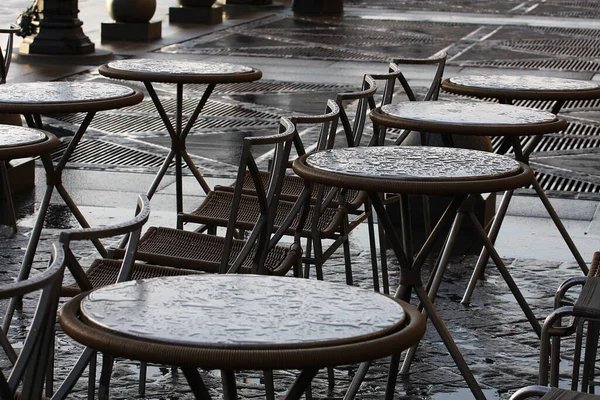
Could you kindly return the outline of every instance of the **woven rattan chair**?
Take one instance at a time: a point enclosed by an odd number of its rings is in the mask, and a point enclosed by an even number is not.
[[[529,386],[520,389],[511,396],[510,400],[540,399],[541,400],[600,400],[600,396],[595,394],[583,393],[571,390],[561,389],[552,387],[538,386]]]
[[[135,261],[137,246],[143,225],[147,222],[150,212],[149,201],[145,195],[139,195],[138,200],[138,214],[131,220],[117,225],[113,225],[100,228],[87,228],[68,230],[61,232],[60,241],[65,248],[66,265],[75,282],[63,285],[60,296],[72,297],[82,292],[127,280],[134,280],[162,276],[170,276],[194,273],[193,271],[183,270],[146,264]],[[92,239],[97,239],[114,237],[125,234],[130,235],[127,247],[119,259],[101,258],[94,259],[89,266],[84,267],[72,252],[71,244],[76,241],[88,241]]]
[[[24,302],[35,301],[31,296],[37,296],[37,307],[30,307],[35,310],[29,326],[21,329],[13,329],[10,336],[3,330],[0,330],[0,343],[11,366],[0,373],[0,399],[39,399],[43,397],[45,380],[47,376],[47,368],[51,366],[55,331],[56,315],[58,305],[60,286],[62,281],[64,268],[64,255],[62,245],[55,243],[52,248],[52,257],[49,267],[42,273],[31,276],[25,280],[0,285],[0,299],[7,300],[14,298],[23,299]],[[46,395],[53,389],[50,384],[46,389]],[[13,347],[15,343],[20,343],[20,351]],[[26,332],[25,338],[19,337],[20,332]]]
[[[323,279],[322,265],[340,246],[344,246],[344,255],[346,271],[346,281],[349,285],[353,283],[348,237],[348,233],[360,224],[368,215],[361,207],[366,199],[365,193],[354,191],[347,194],[348,201],[342,206],[337,202],[336,189],[314,186],[311,189],[311,206],[303,229],[297,231],[298,219],[294,220],[285,234],[290,235],[299,235],[307,240],[304,276],[309,277],[309,264],[314,264],[317,278]],[[295,150],[298,155],[305,154],[307,150],[330,148],[336,146],[354,146],[360,144],[368,110],[375,107],[373,96],[377,89],[375,82],[369,76],[365,76],[361,91],[337,94],[335,102],[329,100],[325,113],[318,116],[299,116],[291,118],[296,126]],[[227,226],[227,219],[232,203],[232,187],[216,187],[199,207],[191,212],[180,215],[180,227],[185,223],[195,223],[211,229],[218,226]],[[276,216],[274,229],[278,229],[284,222],[297,203],[298,196],[305,188],[304,180],[295,175],[286,175]],[[235,226],[242,230],[250,229],[260,211],[254,185],[247,175],[244,180],[244,195],[240,204],[242,210]],[[299,128],[307,125],[318,125],[320,129],[318,140],[313,146],[300,139]],[[344,134],[340,140],[335,132],[340,124]],[[324,239],[334,240],[325,250],[322,243]],[[351,114],[348,110],[348,104],[356,105]],[[261,178],[265,181],[266,172],[261,172]],[[347,218],[349,214],[354,215],[351,221]],[[314,247],[314,257],[312,257],[312,247]]]
[[[594,381],[594,374],[600,327],[600,267],[600,251],[594,253],[588,275],[584,277],[574,277],[564,282],[557,290],[554,301],[555,309],[546,319],[542,327],[540,353],[539,384],[557,387],[559,378],[560,348],[561,338],[576,333],[571,385],[571,390],[579,390],[583,392],[593,391]],[[570,298],[569,291],[576,287],[580,287],[581,291],[574,303]],[[585,335],[585,350],[583,356],[583,367],[581,373],[581,384],[579,380],[584,337]],[[568,320],[569,324],[562,326],[563,320]],[[587,331],[583,328],[587,322]],[[547,378],[550,371],[550,379]]]
[[[288,221],[277,229],[273,228],[279,201],[279,195],[295,134],[294,124],[288,118],[281,118],[280,133],[275,135],[245,138],[236,181],[237,183],[231,198],[229,212],[226,217],[227,227],[225,236],[201,233],[163,227],[150,227],[140,240],[137,250],[136,258],[154,264],[214,273],[236,272],[284,275],[291,269],[298,266],[301,253],[300,245],[295,241],[290,246],[278,245],[279,240],[288,229],[296,214],[302,210],[303,200],[299,199],[298,204],[290,210]],[[251,174],[258,189],[257,196],[260,206],[260,212],[252,222],[251,232],[246,239],[235,238],[237,228],[236,222],[244,211],[242,201],[244,197],[243,180],[247,173]],[[262,152],[268,146],[272,146],[275,151],[267,187],[263,185],[253,151],[255,146],[260,146]],[[115,252],[118,257],[125,253],[123,249]],[[308,194],[301,197],[307,198]]]

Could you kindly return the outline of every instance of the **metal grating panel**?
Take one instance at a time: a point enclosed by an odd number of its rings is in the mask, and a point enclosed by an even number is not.
[[[100,140],[92,139],[82,139],[72,155],[69,159],[70,164],[77,163],[82,164],[105,165],[135,167],[153,167],[157,168],[161,166],[165,157],[140,150]],[[56,161],[63,155],[69,143],[62,141],[52,155],[53,160]]]
[[[209,100],[202,109],[201,115],[207,117],[222,117],[272,119],[277,117],[270,113],[253,110],[237,105],[232,105],[216,101]],[[157,115],[156,107],[149,98],[136,105],[126,108],[121,109],[120,112],[134,112],[147,113],[153,115]],[[168,115],[176,115],[176,100],[171,97],[167,98],[161,98],[161,103]],[[191,115],[198,104],[199,99],[183,98],[183,115]]]
[[[534,149],[534,153],[554,151],[560,151],[577,150],[595,148],[600,148],[600,126],[578,122],[569,121],[567,128],[561,133],[543,135],[542,139]],[[492,137],[491,140],[495,151],[499,149],[502,139],[501,137]],[[522,137],[522,145],[529,139],[526,137]]]
[[[501,42],[501,45],[515,49],[524,50],[545,54],[579,57],[596,57],[600,55],[600,39],[563,39],[559,40],[529,40],[509,41]]]
[[[215,89],[215,93],[226,94],[263,93],[273,93],[313,92],[318,91],[325,92],[337,91],[350,88],[355,89],[357,88],[349,85],[291,82],[281,82],[262,80],[254,82],[223,85],[217,85]],[[197,92],[203,93],[207,85],[197,84],[186,85],[186,89]]]
[[[188,49],[185,54],[201,54],[242,56],[246,55],[271,57],[272,56],[287,58],[299,57],[311,59],[334,59],[368,61],[385,61],[389,58],[378,54],[362,54],[357,52],[347,51],[340,49],[320,47],[288,46],[286,47],[240,48],[239,49],[223,48],[219,49],[209,48],[200,48]]]
[[[103,133],[132,133],[155,132],[167,132],[162,120],[158,116],[138,115],[129,115],[108,113],[104,113],[96,116],[90,125],[90,128]],[[243,118],[204,118],[202,117],[197,119],[194,125],[194,129],[215,129],[276,126],[278,118],[274,117],[267,119]],[[80,124],[84,117],[79,114],[67,114],[54,117],[58,120],[76,125]],[[183,121],[184,126],[188,119],[184,118]]]
[[[536,170],[535,175],[541,187],[546,191],[566,191],[584,193],[600,193],[600,185],[573,178],[569,178],[537,171]]]
[[[521,60],[481,61],[473,61],[461,62],[460,65],[465,66],[479,66],[503,68],[513,68],[530,69],[543,70],[545,69],[571,71],[596,71],[600,70],[600,62],[584,60],[564,59],[539,59],[537,60]]]

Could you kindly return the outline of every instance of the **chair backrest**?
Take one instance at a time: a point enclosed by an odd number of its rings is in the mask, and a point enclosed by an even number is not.
[[[396,58],[390,65],[390,71],[395,70],[400,72],[398,79],[409,101],[429,101],[438,99],[439,94],[447,57],[447,53],[443,52],[428,58]],[[429,77],[424,79],[430,81],[425,96],[419,99],[408,81],[407,74],[402,68],[406,66],[418,66],[420,71],[428,66],[433,67],[433,74],[429,73]],[[422,81],[420,78],[418,81]]]
[[[50,364],[53,350],[56,316],[64,268],[64,257],[63,248],[60,243],[54,243],[52,250],[52,257],[48,268],[40,274],[31,276],[26,280],[0,285],[0,299],[4,300],[17,299],[27,296],[24,301],[29,301],[32,294],[39,293],[34,313],[28,328],[26,337],[18,354],[4,330],[0,330],[0,343],[8,359],[12,365],[9,373],[0,372],[0,399],[15,399],[18,388],[21,386],[20,399],[39,399],[43,397],[44,383],[46,376],[46,370]]]
[[[66,265],[74,279],[83,291],[89,290],[93,288],[83,268],[71,250],[70,243],[74,241],[96,239],[112,237],[125,234],[129,237],[126,248],[117,282],[125,281],[130,279],[140,236],[143,225],[147,222],[150,212],[150,204],[146,195],[138,195],[136,214],[134,218],[126,222],[119,224],[98,228],[84,228],[66,230],[61,232],[59,240],[64,245]]]
[[[352,92],[339,93],[336,97],[336,103],[340,109],[339,114],[339,121],[342,125],[346,140],[347,147],[355,147],[361,145],[364,130],[369,111],[373,110],[376,106],[375,96],[378,89],[376,82],[370,75],[364,75],[361,90]],[[328,138],[328,148],[334,147],[333,138]],[[353,114],[349,113],[352,106]],[[337,121],[335,125],[337,128]]]
[[[236,180],[228,225],[226,232],[219,271],[221,273],[233,273],[238,272],[248,257],[252,256],[252,273],[264,273],[264,262],[269,252],[281,237],[277,231],[275,235],[276,239],[271,238],[280,195],[286,170],[289,164],[291,150],[297,141],[298,134],[295,124],[289,119],[284,117],[280,119],[279,133],[267,136],[249,137],[244,138]],[[251,177],[260,209],[259,217],[243,248],[234,261],[230,260],[233,242],[236,231],[236,224],[240,201],[245,192],[244,183],[248,175]],[[271,146],[273,150],[273,157],[270,163],[269,178],[265,181],[261,175],[254,152],[256,146],[261,146],[261,154],[264,154],[265,146]],[[304,150],[300,142],[300,151]]]
[[[428,58],[396,58],[389,64],[388,73],[380,74],[371,74],[374,80],[384,80],[383,90],[379,106],[389,104],[394,101],[394,97],[399,95],[396,91],[396,80],[400,83],[402,90],[408,101],[434,101],[438,99],[446,63],[447,57],[447,53],[443,52]],[[403,144],[411,132],[410,130],[402,130],[394,141],[394,145]],[[378,127],[379,145],[383,145],[386,137],[387,130],[382,127]],[[408,76],[408,68],[417,66],[419,73],[416,72],[413,81],[416,82],[411,85]],[[419,145],[427,145],[429,141],[429,135],[421,132]],[[425,86],[427,90],[425,96],[418,97],[415,87],[420,87]]]
[[[0,49],[0,84],[6,83],[6,80],[11,61],[12,56],[13,40],[14,35],[21,29],[16,25],[12,25],[8,28],[0,28],[0,34],[7,34],[7,39],[6,46],[4,50]]]

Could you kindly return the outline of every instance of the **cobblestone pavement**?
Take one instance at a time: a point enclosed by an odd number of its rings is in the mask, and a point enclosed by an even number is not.
[[[460,299],[475,260],[473,255],[453,259],[436,301],[438,309],[478,381],[489,398],[505,398],[517,388],[536,382],[539,351],[538,340],[503,281],[493,266],[489,266],[486,280],[480,283],[469,306],[460,305]],[[409,375],[400,377],[396,386],[397,398],[416,399],[454,399],[470,397],[463,380],[433,328],[429,326]],[[542,319],[550,310],[554,290],[562,280],[579,273],[576,264],[524,259],[506,259],[507,265],[537,316]],[[149,366],[146,385],[147,399],[191,399],[183,374],[166,366]],[[113,373],[111,398],[122,399],[138,397],[138,363],[119,359]],[[356,284],[367,289],[372,288],[365,228],[360,228],[351,238],[353,245],[352,254]],[[314,398],[342,398],[357,366],[335,367],[336,385],[331,391],[328,387],[326,375],[322,370],[312,386]],[[372,367],[360,391],[360,399],[381,399],[385,388],[388,360],[379,360]],[[58,330],[56,341],[56,372],[57,382],[65,376],[81,348]],[[0,242],[3,265],[3,279],[10,278],[18,266],[25,244],[25,235],[20,235],[15,238]],[[262,374],[244,370],[238,376],[241,398],[260,398],[264,396]],[[338,253],[327,265],[325,280],[344,281],[343,257]],[[43,268],[47,258],[48,245],[54,239],[57,231],[44,231],[41,250],[36,260],[36,268]],[[276,389],[282,394],[295,376],[293,371],[276,371]],[[216,398],[220,398],[220,383],[218,371],[203,371],[203,375]],[[15,322],[16,327],[11,334],[18,337],[24,333],[21,323],[27,323],[27,317],[31,311],[31,304],[28,300]],[[85,398],[87,391],[85,375],[73,391],[72,398]],[[94,250],[82,244],[75,252],[82,257],[93,255]],[[390,267],[391,282],[394,287],[398,279],[398,267],[393,263]]]

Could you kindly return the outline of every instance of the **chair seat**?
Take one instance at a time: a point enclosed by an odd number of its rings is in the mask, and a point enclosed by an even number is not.
[[[221,256],[225,241],[224,237],[163,227],[150,227],[146,233],[140,238],[136,259],[154,264],[214,273],[218,273],[221,260]],[[285,275],[296,263],[301,254],[301,249],[296,244],[289,247],[277,246],[272,249],[267,256],[264,267],[267,274],[278,275]],[[246,242],[243,240],[233,239],[229,265],[234,261]],[[239,272],[249,273],[252,267],[251,263],[254,252],[254,248],[244,262]],[[124,250],[115,250],[115,255],[118,259],[124,255]]]
[[[303,178],[295,175],[285,175],[282,188],[280,195],[281,200],[293,202],[299,197],[305,186]],[[346,197],[347,206],[349,211],[356,211],[364,202],[366,197],[364,192],[356,190],[348,190]],[[244,178],[242,187],[244,194],[253,195],[257,192],[251,174],[247,173]],[[267,185],[270,176],[268,172],[261,171],[260,175],[263,185]],[[219,191],[233,192],[235,182],[230,186],[220,186]],[[311,197],[314,201],[317,197],[318,185],[314,185],[312,190]],[[333,189],[328,188],[324,198]],[[339,204],[335,201],[331,205],[333,208]]]
[[[122,264],[122,260],[104,259],[95,259],[85,273],[94,289],[114,284],[117,280]],[[140,263],[134,263],[133,267],[131,280],[145,279],[158,277],[197,274],[203,272],[190,270],[173,268]],[[61,290],[61,296],[73,297],[81,293],[82,291],[78,284],[74,284],[63,286]]]
[[[227,226],[234,196],[232,192],[212,191],[207,196],[201,205],[195,210],[182,216],[182,222],[190,222],[212,226]],[[251,230],[258,219],[260,212],[258,199],[254,196],[248,195],[242,195],[238,210],[236,227],[240,229]],[[334,238],[338,233],[340,224],[344,216],[340,208],[326,208],[321,214],[318,225],[318,229],[322,238]],[[294,203],[280,200],[274,224],[274,230],[278,229],[292,210]],[[304,225],[302,235],[306,237],[310,235],[310,229],[313,222],[315,207],[311,206],[308,217]],[[286,233],[291,236],[295,233],[298,223],[297,217]]]

